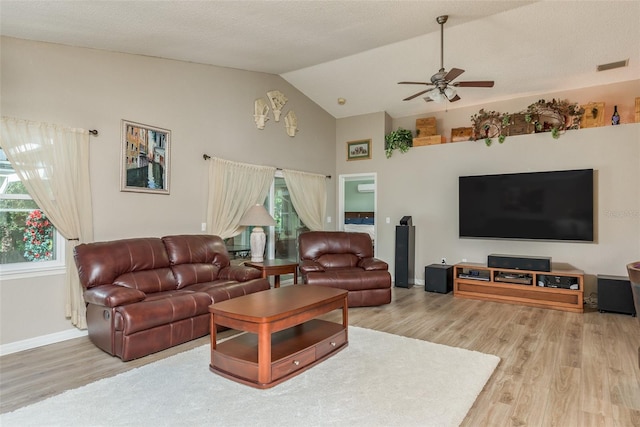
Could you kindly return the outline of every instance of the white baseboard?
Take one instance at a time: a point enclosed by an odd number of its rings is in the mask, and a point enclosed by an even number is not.
[[[2,356],[30,349],[67,340],[89,335],[88,334],[87,330],[81,330],[74,328],[59,332],[23,340],[1,345],[0,346],[0,356]]]

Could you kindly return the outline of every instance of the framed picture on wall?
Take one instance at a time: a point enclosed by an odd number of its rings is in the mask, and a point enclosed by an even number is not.
[[[360,160],[371,159],[371,139],[366,140],[362,140],[352,141],[347,142],[347,161],[356,160]]]
[[[160,194],[169,194],[170,174],[170,157],[171,131],[153,126],[122,120],[121,176],[121,191],[140,192]]]

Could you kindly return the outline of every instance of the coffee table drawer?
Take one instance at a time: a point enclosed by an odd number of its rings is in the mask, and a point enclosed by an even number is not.
[[[277,362],[273,363],[272,368],[272,381],[282,377],[300,369],[312,363],[316,360],[315,352],[315,348],[311,347],[300,352],[287,357]]]
[[[319,359],[328,354],[334,351],[339,348],[346,343],[347,337],[346,330],[343,330],[333,336],[326,339],[319,343],[316,347],[316,358]]]

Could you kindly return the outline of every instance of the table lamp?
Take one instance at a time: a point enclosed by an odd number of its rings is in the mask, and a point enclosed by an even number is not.
[[[247,210],[240,220],[239,225],[248,226],[254,226],[250,236],[251,258],[251,262],[264,262],[264,252],[266,240],[266,236],[262,227],[265,226],[274,226],[276,225],[275,221],[267,211],[262,204],[256,204]]]

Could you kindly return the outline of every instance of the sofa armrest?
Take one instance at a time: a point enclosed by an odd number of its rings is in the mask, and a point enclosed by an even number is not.
[[[257,269],[252,267],[241,265],[230,265],[220,270],[218,274],[218,279],[231,280],[240,282],[244,282],[262,277],[262,273]]]
[[[114,285],[101,285],[89,289],[84,292],[84,298],[86,303],[109,307],[114,307],[142,301],[146,298],[146,294],[140,290]]]
[[[312,260],[301,260],[299,268],[300,268],[301,275],[306,275],[307,273],[316,272],[324,272],[325,268],[320,264]]]
[[[358,266],[362,268],[367,271],[381,270],[388,271],[388,264],[380,259],[370,257],[368,258],[364,258],[359,261]]]

